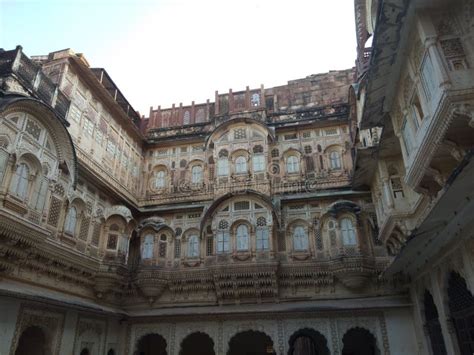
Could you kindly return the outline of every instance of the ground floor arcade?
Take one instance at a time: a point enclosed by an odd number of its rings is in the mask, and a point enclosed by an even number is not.
[[[214,355],[261,355],[276,354],[309,355],[416,354],[417,344],[412,323],[412,312],[409,303],[391,299],[385,300],[386,308],[367,309],[366,305],[381,302],[364,299],[350,301],[360,309],[330,310],[327,305],[332,302],[336,309],[341,301],[328,301],[324,305],[325,309],[314,307],[314,302],[304,302],[298,305],[272,305],[232,306],[228,309],[221,307],[211,314],[206,308],[192,314],[170,310],[171,314],[158,314],[152,310],[138,312],[134,318],[124,314],[112,314],[110,309],[92,309],[86,305],[61,305],[57,302],[48,302],[9,296],[0,296],[0,354],[19,355]],[[277,308],[287,307],[286,311]]]

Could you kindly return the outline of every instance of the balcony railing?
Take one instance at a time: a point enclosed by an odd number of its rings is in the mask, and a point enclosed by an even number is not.
[[[16,49],[9,51],[0,51],[0,77],[6,77],[12,75],[17,79],[24,88],[27,91],[34,97],[51,106],[63,122],[67,124],[66,117],[69,107],[70,101],[48,77],[43,73],[42,69],[27,57],[23,52],[21,46],[17,46]]]

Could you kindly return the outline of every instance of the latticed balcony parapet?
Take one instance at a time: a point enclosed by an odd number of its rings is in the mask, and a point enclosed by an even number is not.
[[[45,75],[40,66],[37,65],[24,54],[21,46],[17,46],[14,50],[0,52],[0,75],[3,79],[3,87],[7,77],[12,75],[28,90],[27,94],[39,99],[54,108],[56,113],[61,120],[67,125],[66,116],[70,105],[70,101],[49,78]],[[8,89],[14,92],[19,90],[13,87]]]

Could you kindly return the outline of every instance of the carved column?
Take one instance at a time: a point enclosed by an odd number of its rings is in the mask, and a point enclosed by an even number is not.
[[[277,322],[277,328],[278,340],[277,338],[278,344],[278,351],[276,348],[277,348],[276,344],[274,345],[275,349],[278,353],[280,355],[284,355],[284,345],[285,341],[284,336],[283,322],[282,319],[278,319]]]
[[[218,333],[217,342],[216,346],[218,351],[216,352],[219,354],[224,354],[224,350],[223,335],[223,321],[219,321],[218,324]]]

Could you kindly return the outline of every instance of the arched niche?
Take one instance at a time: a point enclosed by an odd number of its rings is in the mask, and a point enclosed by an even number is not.
[[[164,337],[159,334],[155,333],[151,333],[143,336],[139,339],[136,345],[136,350],[133,355],[167,355],[167,343]]]
[[[364,328],[356,327],[350,329],[344,334],[343,339],[343,344],[342,355],[380,355],[380,352],[377,347],[376,343],[376,339],[374,335],[368,330]]]
[[[14,355],[49,355],[51,350],[48,343],[48,339],[47,335],[41,327],[35,326],[30,326],[23,331],[19,339],[17,347]]]
[[[304,328],[299,330],[292,334],[289,340],[289,348],[288,355],[329,355],[330,353],[327,345],[327,341],[324,335],[313,329],[309,328]]]
[[[214,345],[214,341],[208,334],[201,332],[195,332],[188,335],[181,343],[179,355],[215,355]]]
[[[248,330],[236,334],[229,340],[227,355],[276,355],[273,345],[273,341],[270,336],[265,333],[260,331]]]

